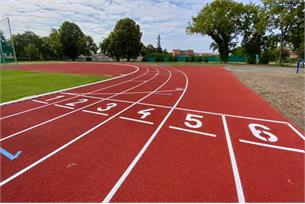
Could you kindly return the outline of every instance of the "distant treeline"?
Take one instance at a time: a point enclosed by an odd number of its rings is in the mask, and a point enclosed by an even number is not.
[[[227,62],[230,56],[246,56],[247,63],[257,63],[255,62],[266,63],[277,60],[280,63],[286,62],[289,56],[288,50],[293,51],[301,58],[304,54],[304,3],[301,1],[291,1],[263,0],[261,5],[239,3],[232,0],[215,0],[210,3],[205,5],[197,15],[193,17],[185,31],[189,34],[197,34],[210,36],[213,41],[209,47],[218,51],[220,61]],[[13,41],[15,45],[16,52],[18,60],[58,60],[70,58],[74,60],[81,55],[85,57],[89,60],[92,55],[98,52],[102,53],[119,61],[122,59],[131,60],[143,56],[143,62],[153,58],[157,61],[163,60],[173,61],[178,60],[166,51],[161,48],[161,37],[158,35],[156,48],[150,44],[146,46],[141,42],[142,33],[139,25],[133,20],[129,18],[124,18],[117,21],[113,30],[110,34],[103,39],[99,46],[96,45],[91,37],[83,33],[79,26],[74,23],[66,21],[61,25],[59,29],[52,29],[48,37],[41,37],[30,31],[19,34],[13,35]],[[190,61],[205,61],[210,59],[186,57],[185,60]],[[1,41],[3,37],[0,30]]]

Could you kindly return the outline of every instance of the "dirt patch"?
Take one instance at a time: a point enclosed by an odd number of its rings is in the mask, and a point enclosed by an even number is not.
[[[241,82],[261,96],[279,111],[292,121],[300,126],[304,131],[305,121],[305,72],[298,74],[295,73],[295,69],[291,68],[274,67],[250,66],[237,66],[229,65],[225,68],[235,74]]]

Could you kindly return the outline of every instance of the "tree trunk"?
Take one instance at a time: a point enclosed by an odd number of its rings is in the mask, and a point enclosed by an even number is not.
[[[282,65],[282,56],[283,50],[284,40],[284,36],[283,38],[284,34],[282,30],[281,32],[280,47],[279,62],[280,65]]]

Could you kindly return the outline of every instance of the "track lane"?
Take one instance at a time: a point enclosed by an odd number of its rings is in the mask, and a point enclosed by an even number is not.
[[[52,177],[53,173],[59,173],[55,170],[63,166],[57,161],[62,161],[63,157],[71,156],[70,152],[74,152],[77,157],[82,160],[89,157],[90,159],[85,162],[91,165],[97,164],[92,160],[106,158],[112,158],[117,155],[122,158],[113,160],[118,167],[121,166],[120,161],[124,160],[125,157],[129,157],[133,158],[132,151],[133,153],[135,146],[141,147],[141,141],[145,141],[145,135],[129,135],[135,138],[131,140],[135,142],[126,144],[127,140],[132,138],[126,137],[126,132],[119,128],[119,134],[115,134],[118,130],[118,129],[114,127],[123,127],[119,124],[124,124],[124,126],[129,123],[134,124],[133,122],[120,119],[117,117],[131,108],[133,108],[138,105],[134,104],[129,106],[124,110],[115,114],[115,121],[109,117],[110,121],[102,124],[102,128],[98,128],[91,132],[89,136],[91,136],[84,140],[81,140],[68,148],[62,151],[58,152],[56,156],[50,158],[46,161],[41,163],[40,165],[33,169],[29,172],[27,172],[16,179],[8,183],[3,186],[4,192],[7,188],[7,193],[11,192],[13,188],[20,192],[25,189],[21,188],[18,184],[22,183],[33,183],[30,185],[39,185],[42,183],[32,182],[36,179],[29,179],[29,177],[40,177],[42,174],[45,175],[44,170],[46,163],[48,166],[51,162],[54,167],[55,167],[47,178]],[[74,193],[70,196],[64,195],[61,193],[65,192],[66,187],[64,185],[60,185],[63,189],[52,196],[51,200],[72,200],[79,199],[79,193]],[[114,146],[116,146],[120,149],[125,147],[120,148],[118,147],[123,144],[132,152],[127,151],[119,151],[121,154],[113,154]],[[27,195],[17,193],[21,196],[20,201],[22,197],[27,200],[33,195],[32,192],[27,192]],[[71,186],[69,188],[74,192],[84,188],[76,188],[72,187],[72,185],[67,182],[64,183]],[[117,171],[109,169],[108,166],[99,165],[100,168],[107,168],[110,170],[104,173],[106,174]],[[35,195],[35,199],[39,199],[44,199],[43,192],[38,193],[36,189],[34,193],[34,190],[33,193],[42,195],[38,198]],[[169,81],[170,76],[169,75],[167,81],[159,80],[159,86],[160,87]],[[100,199],[100,192],[98,191],[93,192],[95,197]],[[125,127],[131,127],[126,130],[139,132],[132,126],[127,126]],[[83,145],[87,143],[87,140],[89,144],[95,143],[94,147],[85,145]],[[59,182],[63,182],[63,179],[58,179],[53,183]],[[153,93],[149,93],[144,97],[149,97]],[[112,145],[108,143],[111,141],[118,144],[114,144]],[[124,170],[120,168],[120,172],[117,172],[118,175]],[[116,181],[112,178],[109,178],[113,183]],[[99,174],[98,172],[89,174],[93,175]],[[107,133],[111,134],[111,137],[105,137],[109,134]],[[15,189],[17,183],[19,190]],[[125,138],[122,142],[119,138]],[[87,195],[90,197],[85,197],[91,200],[90,195]],[[79,157],[79,155],[85,153],[83,156]],[[82,151],[83,147],[85,148],[85,152]],[[95,156],[92,158],[92,151]],[[147,130],[143,128],[143,131],[147,132]],[[88,153],[88,148],[92,150]],[[98,153],[102,150],[103,152],[102,154]],[[80,180],[74,180],[74,182],[78,182]],[[54,165],[52,161],[56,161]],[[110,184],[108,188],[112,187]],[[104,188],[103,185],[99,187]],[[158,90],[156,86],[155,90]],[[56,168],[57,165],[61,165]],[[97,170],[93,168],[89,169]],[[99,176],[103,176],[100,173]],[[73,179],[73,176],[69,177]],[[101,181],[95,181],[99,183]],[[28,180],[25,182],[24,179]],[[82,184],[85,186],[85,183]],[[108,152],[108,154],[104,153]],[[71,179],[65,178],[69,180]],[[58,175],[55,176],[58,177]],[[104,192],[107,193],[107,191]]]

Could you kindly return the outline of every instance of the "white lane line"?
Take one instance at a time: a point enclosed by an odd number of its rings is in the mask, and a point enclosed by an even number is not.
[[[126,179],[132,170],[143,155],[144,153],[150,145],[157,135],[169,117],[183,97],[187,89],[188,85],[188,79],[184,72],[177,70],[184,74],[186,81],[185,88],[183,92],[172,108],[170,110],[166,116],[164,118],[160,124],[140,151],[124,172],[116,183],[104,199],[103,202],[104,203],[109,203],[112,198],[115,194],[122,184]]]
[[[151,93],[143,97],[129,106],[112,116],[108,118],[104,121],[92,128],[75,138],[69,142],[58,148],[52,152],[43,157],[30,165],[19,171],[11,176],[0,182],[0,187],[4,185],[14,179],[41,163],[52,156],[61,151],[72,144],[84,137],[93,131],[106,123],[116,117],[134,106],[139,102],[145,99],[154,93]],[[157,90],[161,88],[169,81],[171,77],[171,72],[170,75],[167,80],[156,89],[154,90]],[[155,76],[151,78],[151,80],[155,78]]]
[[[133,118],[125,117],[122,116],[118,118],[131,121],[142,123],[153,125],[155,123],[151,122],[142,120],[135,119]]]
[[[274,145],[267,144],[256,142],[251,141],[242,139],[239,139],[240,142],[249,144],[261,146],[266,147],[277,149],[289,151],[301,153],[305,154],[305,150],[304,150],[293,148],[286,147]]]
[[[283,121],[281,121],[269,119],[258,118],[252,117],[243,116],[228,114],[224,114],[225,116],[230,117],[241,118],[243,119],[256,120],[268,122],[279,123],[286,124],[289,122]]]
[[[55,91],[42,94],[33,96],[26,97],[21,99],[19,99],[12,101],[1,103],[0,102],[0,106],[8,105],[11,104],[24,101],[26,100],[30,100],[31,99],[40,97],[52,94],[55,94],[64,91],[66,91],[74,89],[80,88],[97,84],[107,82],[105,81],[109,81],[114,80],[125,76],[123,75],[124,76],[119,76],[112,78],[101,81],[99,81],[83,85],[73,87],[65,89],[63,89]],[[136,68],[136,70],[125,75],[126,76],[130,75],[137,72],[139,69],[139,67],[135,65],[128,64],[112,63],[116,65],[127,66],[131,67]],[[101,63],[97,65],[107,65],[107,63]],[[92,64],[94,64],[93,62]]]
[[[70,109],[74,110],[75,108],[62,105],[56,104],[54,106],[63,108]]]
[[[212,137],[216,137],[216,134],[214,134],[198,131],[192,130],[178,127],[174,126],[169,126],[169,128],[182,131],[188,132],[192,133],[199,134]]]
[[[87,110],[82,110],[83,112],[95,114],[100,115],[108,116],[108,114],[104,113],[98,112]]]
[[[3,141],[13,137],[15,137],[15,136],[33,129],[48,123],[64,117],[68,115],[72,114],[76,112],[84,109],[88,107],[92,106],[105,100],[107,99],[101,99],[101,100],[95,102],[80,108],[64,114],[53,118],[48,120],[25,129],[18,132],[12,134],[8,136],[1,138],[0,141]],[[143,82],[142,84],[140,84],[133,86],[130,88],[124,91],[122,91],[122,93],[126,92],[144,84]],[[108,97],[107,100],[118,95],[120,95],[119,93]],[[152,80],[155,76],[151,78]],[[147,72],[149,71],[147,68]]]
[[[6,116],[5,116],[1,118],[0,119],[1,120],[12,117],[28,112],[32,111],[49,106],[58,103],[72,99],[76,98],[79,96],[74,96],[76,97],[73,97],[65,99],[52,103],[38,107],[30,109]],[[63,91],[66,91],[83,87],[87,86],[91,86],[97,84],[105,82],[124,77],[125,76],[120,76],[118,77],[117,77],[109,79],[103,81],[95,82],[90,84],[84,85],[82,85],[78,87],[74,87],[67,89],[60,90],[55,92],[44,94],[44,95],[48,95],[56,93],[59,93]],[[108,86],[105,87],[100,89],[94,90],[96,91],[89,92],[89,94],[92,93],[110,88],[128,82],[128,81],[129,80],[125,81]],[[140,68],[136,66],[133,66],[137,68],[136,70],[130,73],[125,75],[126,76],[128,76],[135,73],[139,71]],[[148,71],[138,76],[134,78],[142,77],[146,73],[148,72]],[[39,95],[39,97],[42,96],[42,95]],[[147,67],[146,69],[148,70]],[[35,96],[34,98],[36,98]]]
[[[57,99],[65,97],[66,96],[58,95],[60,96],[53,97],[46,100],[47,101],[57,100]]]
[[[232,144],[228,127],[227,122],[225,117],[227,116],[223,115],[222,116],[222,117],[224,128],[227,144],[230,157],[232,167],[233,171],[236,188],[237,192],[238,200],[240,203],[245,203],[245,199],[243,191],[242,184],[240,178],[238,169],[236,160],[235,155]]]
[[[86,92],[82,93],[68,92],[62,92],[62,94],[75,95],[85,95],[90,94],[95,96],[98,95],[109,95],[116,94],[119,92],[102,93],[98,93]],[[155,94],[159,93],[163,93],[180,92],[184,90],[180,90],[174,89],[176,90],[164,90],[155,92]],[[151,91],[141,91],[137,92],[129,92],[123,94],[125,95],[138,94],[142,94],[151,93]]]
[[[294,126],[289,123],[287,125],[300,137],[305,141],[305,136],[300,133]]]
[[[44,104],[48,104],[48,102],[37,100],[33,99],[32,101],[38,103]]]

